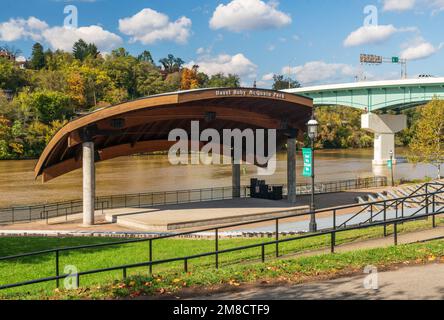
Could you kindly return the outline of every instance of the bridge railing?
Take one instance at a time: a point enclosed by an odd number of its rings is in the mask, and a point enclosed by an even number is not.
[[[184,190],[140,193],[96,197],[96,211],[103,211],[109,209],[132,208],[141,208],[177,204],[232,199],[233,191],[233,187],[216,187],[211,188]],[[4,208],[0,208],[0,224],[11,224],[47,220],[58,217],[67,219],[70,215],[83,213],[83,204],[81,199],[60,202]],[[370,177],[346,180],[315,183],[315,193],[325,193],[337,192],[358,189],[387,186],[387,177]],[[311,193],[311,184],[297,184],[297,194],[302,195]],[[240,198],[246,198],[250,197],[250,190],[249,186],[242,186],[240,189]],[[286,187],[284,184],[284,195],[286,191]]]
[[[220,257],[225,254],[255,248],[259,249],[258,257],[264,262],[266,258],[266,248],[273,247],[273,256],[278,257],[282,255],[280,244],[300,241],[304,239],[330,235],[330,251],[334,253],[336,245],[336,235],[342,232],[377,227],[384,227],[384,236],[387,236],[387,226],[393,226],[393,244],[398,245],[398,226],[408,222],[432,218],[431,227],[436,228],[436,216],[444,214],[444,188],[434,189],[425,187],[426,193],[416,194],[406,197],[363,204],[357,204],[319,210],[312,212],[293,214],[289,210],[277,212],[282,215],[277,217],[208,228],[200,230],[166,235],[145,239],[137,239],[90,245],[46,250],[5,257],[0,257],[0,264],[6,261],[13,261],[23,258],[27,259],[38,256],[53,255],[55,275],[13,283],[0,284],[0,290],[53,281],[58,288],[60,280],[70,277],[74,277],[80,286],[80,278],[89,275],[118,270],[122,271],[122,277],[126,279],[128,270],[140,267],[147,267],[149,273],[153,274],[153,267],[174,262],[182,262],[184,272],[188,272],[191,261],[206,257],[214,257],[214,268],[220,268]],[[61,274],[59,255],[85,249],[100,249],[135,243],[149,243],[146,249],[148,259],[137,263],[127,264],[83,271],[75,274]],[[160,240],[184,237],[201,233],[214,233],[214,250],[186,256],[178,256],[165,259],[155,259],[154,250],[156,242]],[[243,226],[258,224],[268,223],[275,227],[274,238],[268,241],[242,246],[238,246],[222,250],[219,243],[221,230],[237,228]],[[313,213],[319,219],[329,220],[329,224],[321,228],[317,232],[281,237],[279,231],[283,223],[289,219],[297,218],[308,223]],[[360,223],[358,219],[353,223],[338,223],[346,217],[350,210],[364,216]],[[421,204],[422,211],[408,213],[404,212],[406,201],[414,201]],[[365,216],[372,207],[380,207],[384,208],[379,217],[368,221]],[[398,211],[404,214],[398,216]],[[355,219],[357,214],[351,214]],[[238,263],[244,259],[234,261]]]

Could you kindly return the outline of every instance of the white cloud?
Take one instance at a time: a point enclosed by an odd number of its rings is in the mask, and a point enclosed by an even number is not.
[[[160,41],[172,41],[183,44],[187,42],[191,34],[192,21],[188,18],[184,16],[173,22],[171,22],[168,16],[162,13],[156,11],[149,8],[145,8],[133,16],[127,18],[119,19],[119,30],[126,35],[131,36],[131,42],[135,42],[139,41],[143,44],[151,44]]]
[[[423,9],[426,8],[432,10],[432,15],[444,10],[444,0],[383,0],[383,11],[405,11],[410,10],[416,8],[414,7]]]
[[[327,63],[323,61],[312,61],[306,63],[306,64],[294,67],[285,67],[281,70],[283,74],[289,74],[303,84],[311,84],[322,81],[340,81],[346,79],[351,80],[349,79],[355,76],[360,72],[356,68],[350,65],[337,63]]]
[[[370,25],[368,26],[364,26],[359,28],[348,35],[348,37],[344,41],[344,46],[348,47],[355,46],[372,43],[379,43],[384,41],[388,39],[398,31],[393,25]]]
[[[441,49],[443,45],[442,43],[437,47],[421,38],[418,38],[413,41],[404,45],[404,49],[400,55],[402,59],[413,60],[425,59],[431,56]]]
[[[225,5],[221,4],[216,8],[210,21],[210,27],[213,29],[226,29],[234,32],[238,32],[252,30],[277,28],[289,25],[292,21],[290,15],[278,10],[278,2],[266,2],[259,0],[232,0],[231,2]]]
[[[43,31],[42,35],[46,42],[54,49],[60,49],[66,51],[71,51],[75,42],[81,39],[88,43],[93,43],[97,46],[99,50],[108,51],[117,48],[122,42],[121,37],[104,29],[100,26],[92,25],[92,26],[76,28],[56,27],[49,28]]]
[[[45,22],[40,20],[34,17],[30,17],[26,20],[22,18],[13,19],[13,18],[6,22],[0,23],[0,41],[8,41],[6,42],[15,41],[21,39],[26,39],[30,38],[33,40],[37,41],[41,39],[40,32],[44,29],[49,27]]]
[[[265,81],[269,81],[273,80],[275,74],[273,73],[270,73],[263,75],[262,80]]]
[[[211,76],[219,73],[230,74],[236,74],[242,77],[249,77],[254,76],[258,67],[241,53],[235,55],[221,54],[215,57],[205,56],[199,57],[196,61],[192,61],[187,64],[187,67],[191,67],[194,65],[199,65],[199,70]]]
[[[384,0],[383,6],[383,10],[386,11],[404,11],[412,9],[415,5],[416,0]]]
[[[82,39],[89,43],[95,43],[99,50],[110,50],[115,48],[122,43],[122,39],[117,35],[106,30],[99,26],[93,25],[88,27],[72,28],[62,27],[58,26],[54,27],[50,27],[46,22],[30,16],[27,20],[22,18],[12,19],[6,22],[0,23],[0,41],[7,41],[9,42],[24,39],[31,39],[35,41],[41,41],[49,44],[54,49],[61,49],[67,51],[71,51],[74,43],[80,39]]]
[[[429,2],[429,6],[433,9],[432,14],[435,14],[441,11],[444,11],[444,0],[426,0]]]

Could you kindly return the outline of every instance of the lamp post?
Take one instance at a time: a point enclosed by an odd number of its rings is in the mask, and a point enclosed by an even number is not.
[[[394,180],[393,163],[393,154],[394,156],[393,150],[390,150],[390,162],[391,178],[391,186],[394,187],[395,183],[394,184]]]
[[[311,142],[312,157],[311,158],[311,195],[310,210],[311,214],[309,228],[309,232],[317,232],[317,226],[315,212],[315,183],[314,159],[315,143],[318,133],[318,123],[315,119],[313,115],[311,120],[307,123],[308,135]]]

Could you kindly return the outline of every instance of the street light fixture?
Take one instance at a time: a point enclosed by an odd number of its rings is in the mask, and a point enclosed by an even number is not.
[[[315,179],[314,164],[314,160],[315,142],[317,138],[318,134],[318,129],[319,123],[315,119],[313,115],[311,120],[307,123],[308,135],[311,142],[312,157],[311,158],[311,169],[312,173],[311,178],[311,195],[310,210],[311,214],[309,228],[309,232],[317,232],[317,226],[315,214],[315,198],[314,200],[315,194]]]

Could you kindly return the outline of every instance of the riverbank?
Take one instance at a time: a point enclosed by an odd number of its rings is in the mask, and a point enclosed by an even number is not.
[[[222,187],[231,185],[231,166],[217,165],[207,166],[203,165],[171,166],[166,155],[153,155],[151,156],[135,156],[118,158],[97,164],[97,185],[96,190],[97,196],[102,196],[126,193],[137,193]],[[35,160],[25,160],[21,161],[0,161],[0,207],[5,207],[27,205],[39,203],[49,203],[73,199],[80,199],[82,195],[82,179],[81,170],[75,171],[44,184],[34,178]],[[316,164],[316,181],[333,181],[374,176],[389,176],[389,171],[386,167],[378,168],[373,168],[371,162],[373,155],[373,149],[361,149],[357,150],[325,150],[317,151]],[[421,165],[416,166],[406,163],[400,163],[395,168],[395,177],[397,181],[403,178],[409,180],[422,179],[426,176],[432,177],[436,175],[436,170],[433,166]],[[287,167],[285,154],[278,154],[276,174],[265,179],[271,184],[285,184]],[[251,178],[256,177],[257,172],[255,166],[243,165],[241,181],[243,185],[248,185]],[[297,183],[310,183],[309,179],[302,177],[302,157],[298,154],[297,169]],[[399,149],[397,154],[402,155],[404,149]]]

